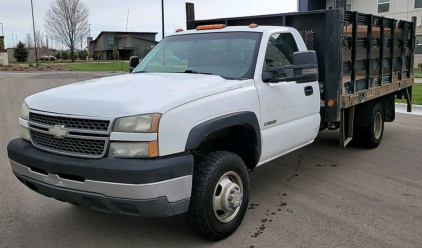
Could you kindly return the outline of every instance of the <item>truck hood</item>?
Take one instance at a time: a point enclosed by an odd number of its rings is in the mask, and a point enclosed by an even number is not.
[[[118,117],[149,113],[164,113],[173,108],[194,100],[242,87],[242,81],[232,80],[226,80],[219,76],[212,75],[167,73],[136,73],[90,80],[71,84],[59,87],[35,94],[29,97],[25,101],[31,109],[54,113],[84,116],[107,117]]]

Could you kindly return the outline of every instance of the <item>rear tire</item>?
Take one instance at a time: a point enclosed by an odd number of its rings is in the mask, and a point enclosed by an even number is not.
[[[384,113],[382,105],[378,103],[373,107],[372,115],[370,121],[369,126],[365,127],[354,127],[354,139],[357,144],[362,147],[373,149],[378,147],[381,142],[383,136],[384,128]]]
[[[193,185],[191,198],[189,208],[186,214],[187,220],[196,232],[205,238],[216,241],[227,237],[237,230],[243,219],[247,209],[249,198],[249,180],[247,167],[242,159],[236,154],[229,152],[214,152],[209,154],[200,162],[195,167],[193,177]]]

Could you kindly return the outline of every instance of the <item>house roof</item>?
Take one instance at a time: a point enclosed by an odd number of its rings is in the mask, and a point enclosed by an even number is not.
[[[128,37],[141,40],[148,41],[154,43],[159,43],[156,41],[154,41],[138,37],[129,35],[123,35],[121,36],[116,36],[116,38],[123,38]]]
[[[90,42],[96,42],[98,38],[102,35],[106,34],[110,34],[110,33],[118,35],[127,35],[144,34],[152,34],[156,35],[159,33],[155,32],[132,32],[116,31],[101,31],[99,35],[93,40]]]

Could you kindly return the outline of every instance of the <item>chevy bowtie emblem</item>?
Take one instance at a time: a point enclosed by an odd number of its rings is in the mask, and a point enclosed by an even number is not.
[[[64,137],[68,134],[68,130],[67,129],[66,130],[64,125],[55,125],[55,126],[49,129],[48,132],[50,134],[54,135],[54,137],[60,139],[64,139]]]

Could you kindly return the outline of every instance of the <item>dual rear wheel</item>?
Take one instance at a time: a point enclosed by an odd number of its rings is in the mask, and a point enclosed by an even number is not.
[[[356,144],[362,147],[369,148],[377,148],[380,144],[383,136],[384,130],[384,110],[381,104],[377,103],[374,107],[372,111],[370,121],[368,126],[360,127],[354,127],[354,134],[353,138]]]

